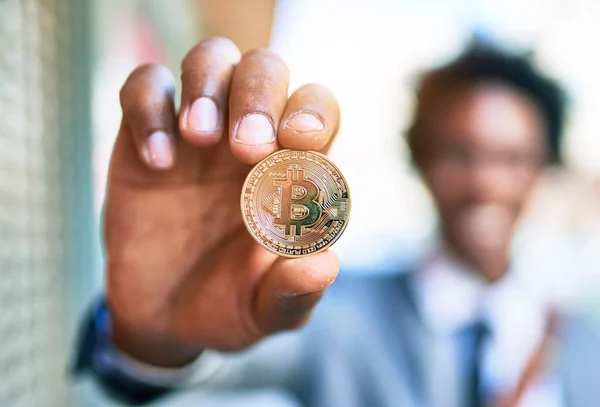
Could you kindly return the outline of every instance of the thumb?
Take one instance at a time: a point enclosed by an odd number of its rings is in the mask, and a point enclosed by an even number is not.
[[[339,261],[336,254],[330,251],[326,251],[311,256],[293,259],[280,257],[273,264],[269,272],[264,276],[259,284],[253,310],[258,326],[266,333],[297,328],[304,324],[330,284],[335,280],[339,271]]]

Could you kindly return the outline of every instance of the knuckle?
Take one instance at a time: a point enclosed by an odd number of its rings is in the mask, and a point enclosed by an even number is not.
[[[163,89],[172,96],[174,92],[174,78],[170,70],[161,64],[153,63],[147,63],[136,67],[129,76],[122,87],[119,94],[121,105],[124,111],[128,110],[132,104],[136,104],[141,100],[147,99],[142,97],[145,93],[150,92],[154,89],[158,88]]]
[[[268,49],[262,48],[247,51],[242,58],[242,63],[245,61],[251,63],[259,64],[263,69],[274,74],[281,74],[289,76],[289,70],[286,64],[280,56]]]
[[[262,74],[254,74],[244,78],[241,83],[241,87],[245,90],[249,92],[253,92],[260,91],[264,89],[269,89],[275,87],[278,83],[276,79],[270,76]]]
[[[329,119],[333,118],[339,114],[339,104],[336,97],[334,95],[326,86],[311,84],[309,85],[305,85],[297,89],[291,97],[293,103],[301,105],[307,105],[317,110]]]
[[[270,50],[265,48],[257,48],[248,51],[244,53],[244,58],[247,59],[254,59],[258,58],[259,59],[270,58],[275,57],[273,58],[278,58],[278,56]]]
[[[237,45],[231,40],[227,38],[223,37],[216,36],[208,39],[204,41],[204,45],[208,48],[217,52],[222,56],[228,57],[228,61],[234,63],[240,60],[241,56],[241,53]]]
[[[210,58],[222,60],[227,64],[235,64],[240,60],[241,56],[240,50],[234,42],[227,38],[223,37],[212,37],[199,42],[190,49],[182,60],[182,71],[184,71],[197,68],[200,62]]]
[[[131,90],[135,90],[141,84],[158,79],[173,77],[167,67],[160,64],[154,63],[148,63],[140,65],[134,69],[125,82],[121,90],[122,93]]]
[[[296,92],[298,95],[303,96],[307,95],[310,96],[315,96],[321,99],[327,100],[331,100],[335,101],[335,97],[329,88],[319,84],[307,84],[300,87]]]
[[[138,98],[135,102],[130,103],[126,103],[123,109],[123,114],[128,117],[134,119],[138,120],[139,119],[144,120],[144,117],[150,115],[154,111],[155,105],[146,98]]]

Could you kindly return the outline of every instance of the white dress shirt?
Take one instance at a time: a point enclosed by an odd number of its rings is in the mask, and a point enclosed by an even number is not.
[[[437,348],[453,348],[457,332],[478,321],[486,321],[491,337],[484,350],[482,365],[482,378],[485,387],[498,395],[514,389],[531,357],[544,335],[547,318],[547,305],[523,286],[516,275],[510,273],[495,284],[488,284],[480,277],[466,266],[440,251],[427,260],[416,274],[414,281],[417,305],[425,326],[434,334]],[[560,385],[556,377],[549,375],[541,375],[526,391],[518,407],[560,407],[562,403]],[[457,354],[454,361],[456,368],[460,362]]]

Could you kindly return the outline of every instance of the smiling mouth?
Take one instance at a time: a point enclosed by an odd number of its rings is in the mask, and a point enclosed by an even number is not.
[[[513,223],[510,211],[504,206],[496,204],[485,204],[472,206],[462,211],[457,222],[461,240],[474,250],[491,250],[504,249],[509,243],[512,237]]]

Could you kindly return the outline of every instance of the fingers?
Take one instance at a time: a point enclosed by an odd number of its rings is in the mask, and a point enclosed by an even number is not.
[[[330,251],[326,251],[315,255],[294,259],[278,258],[260,283],[254,305],[254,310],[259,327],[267,333],[298,327],[304,323],[324,293],[326,288],[335,280],[339,271],[339,262],[336,254]]]
[[[281,117],[286,105],[289,74],[286,66],[279,57],[267,50],[256,50],[245,54],[235,71],[232,80],[229,103],[229,123],[230,143],[232,154],[244,163],[252,164],[257,162],[277,149],[276,131],[279,127]]]
[[[201,42],[191,49],[182,62],[182,88],[181,109],[179,117],[179,127],[183,138],[191,144],[206,147],[217,143],[225,131],[229,92],[231,79],[235,65],[240,60],[240,52],[234,43],[224,38],[212,38]]]
[[[330,91],[318,85],[307,85],[297,90],[286,103],[289,74],[286,66],[276,55],[267,50],[256,50],[244,55],[233,76],[229,104],[229,120],[230,142],[232,153],[242,162],[254,164],[273,152],[280,146],[286,148],[323,151],[330,144],[338,129],[340,116],[338,103]]]
[[[197,44],[182,61],[182,92],[181,109],[177,123],[173,100],[174,80],[168,69],[156,64],[142,65],[131,74],[121,92],[124,128],[131,137],[134,149],[145,166],[155,170],[170,170],[178,158],[184,162],[180,167],[198,158],[192,146],[208,147],[217,143],[224,134],[228,134],[231,153],[243,163],[254,164],[275,151],[279,146],[295,149],[324,151],[332,141],[339,125],[339,107],[333,95],[325,88],[315,85],[308,85],[298,89],[287,101],[288,69],[278,56],[267,50],[256,50],[245,54],[237,66],[240,56],[239,51],[231,41],[223,38],[213,38]],[[184,141],[177,140],[179,133]]]
[[[130,75],[120,92],[120,100],[123,114],[122,127],[115,149],[115,154],[128,156],[132,147],[146,165],[156,170],[166,170],[172,167],[175,161],[175,151],[176,125],[174,104],[173,100],[174,82],[171,72],[166,68],[157,64],[147,64],[139,67]],[[138,165],[140,160],[134,160]],[[133,142],[133,146],[129,145]]]
[[[319,85],[306,85],[294,92],[287,102],[279,127],[278,142],[281,147],[293,149],[322,151],[330,144],[338,129],[340,117],[338,102],[329,90]]]

